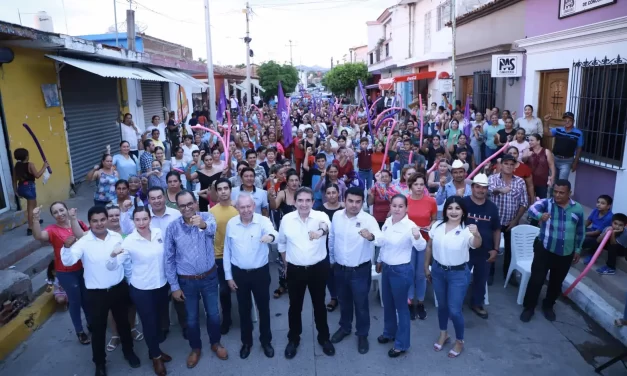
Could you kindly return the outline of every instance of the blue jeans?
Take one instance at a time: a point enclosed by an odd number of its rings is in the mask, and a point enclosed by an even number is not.
[[[198,280],[179,278],[180,287],[185,296],[185,304],[187,315],[187,332],[191,349],[202,349],[202,344],[200,336],[199,311],[199,301],[201,296],[207,318],[207,330],[210,340],[211,345],[219,343],[221,338],[220,327],[220,314],[218,304],[219,295],[217,271],[213,271],[210,275]]]
[[[485,159],[489,158],[491,156],[497,152],[499,150],[496,148],[492,149],[492,148],[486,146],[485,149]]]
[[[358,174],[361,179],[364,180],[366,188],[369,189],[371,188],[374,177],[373,178],[373,173],[372,169],[366,170],[359,169]]]
[[[469,270],[473,269],[472,274],[473,281],[472,286],[471,307],[483,307],[485,299],[486,289],[486,284],[489,272],[489,264],[487,260],[489,256],[486,251],[480,250],[475,250],[471,249],[468,265]]]
[[[346,333],[352,333],[353,310],[355,314],[357,336],[368,336],[370,327],[369,306],[368,296],[371,284],[371,262],[365,265],[357,268],[346,268],[338,264],[334,264],[333,270],[338,291],[338,295],[341,315],[339,322],[340,328]]]
[[[427,282],[426,277],[424,271],[424,261],[425,255],[424,251],[417,252],[415,248],[412,248],[411,259],[411,265],[414,271],[414,278],[412,283],[409,289],[408,300],[413,300],[414,298],[419,302],[423,302],[425,297],[426,292]]]
[[[410,286],[413,282],[414,278],[414,272],[410,263],[398,265],[391,265],[383,264],[381,280],[381,290],[384,306],[384,324],[383,337],[390,339],[395,338],[394,349],[404,351],[409,350],[410,344],[410,318],[409,311],[406,300]]]
[[[131,285],[129,289],[131,298],[136,307],[138,313],[140,317],[145,338],[148,349],[149,357],[152,359],[159,357],[162,353],[159,345],[159,341],[161,334],[161,314],[165,312],[164,307],[168,305],[169,301],[168,302],[169,285],[165,284],[163,287],[150,290],[144,290],[138,289]]]
[[[446,271],[441,268],[435,260],[432,266],[432,281],[433,287],[438,303],[438,312],[439,326],[441,331],[446,331],[449,318],[453,323],[457,340],[464,340],[464,321],[462,313],[462,307],[470,279],[470,271],[467,265],[464,270],[452,270]]]
[[[557,171],[558,179],[565,179],[567,180],[570,174],[573,162],[574,162],[574,158],[561,158],[555,157],[554,159],[555,167]]]
[[[83,269],[72,272],[63,272],[57,271],[56,276],[60,285],[66,292],[68,299],[70,316],[74,327],[77,334],[83,332],[84,333],[81,316],[81,306],[86,317],[87,323],[90,323],[89,314],[88,315],[86,296],[86,290],[83,277]]]

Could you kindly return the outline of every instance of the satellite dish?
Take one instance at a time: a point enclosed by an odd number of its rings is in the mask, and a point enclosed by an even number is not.
[[[135,26],[136,32],[140,33],[144,33],[146,29],[147,30],[148,26],[147,24],[140,22],[135,22]],[[117,24],[118,33],[119,32],[126,32],[127,28],[127,24],[126,22],[122,22]],[[107,32],[111,33],[115,33],[116,29],[115,25],[113,25],[108,28]]]

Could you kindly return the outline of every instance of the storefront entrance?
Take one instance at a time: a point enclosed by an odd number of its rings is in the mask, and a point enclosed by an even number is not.
[[[569,71],[567,70],[559,70],[545,71],[541,72],[540,83],[539,104],[536,116],[541,118],[544,124],[544,116],[548,114],[552,114],[552,119],[548,122],[551,128],[563,126],[562,116],[566,110],[566,104],[568,92],[568,83]],[[553,138],[543,138],[543,146],[552,149]]]

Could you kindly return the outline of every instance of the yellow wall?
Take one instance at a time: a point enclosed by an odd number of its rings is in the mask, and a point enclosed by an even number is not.
[[[30,151],[30,159],[38,169],[42,167],[43,161],[33,140],[21,123],[27,123],[36,135],[51,166],[53,173],[45,186],[41,180],[37,180],[37,191],[38,203],[45,205],[57,200],[65,200],[69,197],[70,179],[69,159],[61,107],[46,108],[41,88],[41,84],[57,84],[57,80],[54,61],[45,57],[43,51],[18,48],[12,48],[15,54],[15,58],[13,62],[3,65],[3,72],[0,70],[0,91],[2,95],[2,104],[6,119],[7,137],[10,144],[9,152],[12,157],[14,149],[22,147]],[[25,207],[24,201],[21,207]]]
[[[119,78],[117,81],[117,86],[118,104],[120,111],[119,122],[122,122],[124,114],[130,113],[129,103],[128,102],[128,93],[127,80],[123,78]],[[120,95],[122,96],[120,99]]]

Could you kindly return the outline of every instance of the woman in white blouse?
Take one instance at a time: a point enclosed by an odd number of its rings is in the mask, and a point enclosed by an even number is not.
[[[414,270],[410,263],[411,259],[412,247],[417,251],[424,251],[427,242],[422,238],[418,226],[407,217],[407,198],[399,193],[392,197],[390,207],[391,216],[387,219],[382,228],[382,236],[375,238],[374,243],[381,248],[377,262],[376,269],[377,273],[382,273],[381,284],[381,291],[384,307],[384,327],[383,334],[378,337],[378,342],[382,344],[394,341],[394,346],[389,350],[388,355],[393,358],[398,357],[410,348],[410,315],[407,306],[407,298],[410,286],[414,279]]]
[[[465,225],[467,217],[467,211],[460,196],[451,196],[446,201],[443,208],[443,220],[435,222],[429,233],[430,239],[427,246],[424,268],[427,278],[431,280],[438,304],[438,315],[440,331],[439,339],[434,344],[434,351],[441,351],[443,347],[450,339],[447,333],[447,326],[449,318],[453,323],[456,336],[456,342],[453,348],[449,351],[448,356],[454,358],[460,355],[464,346],[464,321],[462,313],[462,306],[471,277],[469,268],[467,264],[469,260],[469,247],[476,248],[481,246],[482,240],[475,224]],[[433,255],[433,263],[430,270],[431,260]]]
[[[168,305],[168,288],[164,266],[165,261],[163,237],[159,228],[150,228],[151,216],[150,210],[145,207],[136,207],[133,213],[133,221],[136,229],[125,238],[122,244],[111,253],[111,257],[106,265],[109,270],[113,270],[123,264],[126,278],[130,285],[130,295],[137,308],[143,327],[150,358],[153,362],[153,367],[156,375],[166,375],[165,362],[169,362],[173,358],[162,352],[159,346],[161,331],[160,325],[161,321],[160,313],[166,311],[164,307]]]

